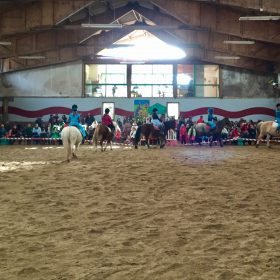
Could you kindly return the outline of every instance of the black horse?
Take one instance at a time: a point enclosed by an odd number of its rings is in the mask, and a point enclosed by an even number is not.
[[[231,123],[228,118],[225,118],[221,120],[216,122],[216,126],[215,129],[211,130],[209,126],[205,123],[199,123],[195,125],[196,135],[196,137],[208,136],[209,138],[210,146],[212,146],[213,140],[217,140],[220,144],[221,148],[223,146],[222,135],[222,131],[225,126],[230,126],[231,124]]]
[[[138,148],[138,144],[141,139],[141,136],[144,136],[145,140],[145,144],[146,144],[148,148],[150,148],[149,141],[149,139],[156,139],[158,143],[159,141],[160,148],[164,147],[166,143],[166,137],[169,130],[171,129],[175,130],[176,126],[176,122],[175,119],[173,119],[163,122],[163,128],[162,130],[156,129],[155,128],[153,124],[148,123],[141,125],[138,126],[135,136],[135,141],[134,145],[136,150]]]

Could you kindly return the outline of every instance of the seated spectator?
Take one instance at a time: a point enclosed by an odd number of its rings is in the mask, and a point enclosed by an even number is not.
[[[32,130],[32,137],[35,138],[40,138],[41,136],[41,129],[38,124],[39,123],[36,123]],[[40,141],[36,140],[36,144],[40,143],[38,142]]]
[[[31,123],[28,123],[26,128],[23,129],[23,136],[24,138],[32,138],[32,131],[33,129]],[[26,142],[26,144],[31,144],[31,140],[29,140],[27,139]]]
[[[8,132],[8,137],[11,138],[18,138],[22,136],[22,135],[16,124],[14,124],[10,130]],[[10,142],[10,144],[12,144],[16,142],[16,139],[12,139]],[[17,142],[20,143],[20,142],[21,141]]]
[[[239,136],[240,134],[238,130],[238,127],[236,126],[235,125],[230,133],[230,138],[233,139],[232,142],[234,145],[237,145]]]

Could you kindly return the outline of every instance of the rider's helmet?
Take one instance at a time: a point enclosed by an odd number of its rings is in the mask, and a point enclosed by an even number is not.
[[[280,107],[280,103],[277,103],[276,106],[277,108]]]
[[[75,103],[73,106],[72,104],[72,109],[73,111],[77,111],[78,107]]]
[[[152,110],[154,113],[158,111],[158,110],[159,109],[155,108]]]
[[[213,108],[208,108],[208,114],[213,114],[214,110]]]
[[[105,110],[105,114],[108,114],[110,112],[109,108],[106,108]]]

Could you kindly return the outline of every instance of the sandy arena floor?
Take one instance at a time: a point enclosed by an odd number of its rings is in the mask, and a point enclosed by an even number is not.
[[[0,280],[7,280],[101,280],[105,279],[136,280],[181,280],[244,279],[265,280],[280,280],[280,144],[271,149],[250,147],[189,147],[157,149],[148,150],[142,147],[138,150],[126,148],[117,148],[112,151],[94,153],[92,146],[84,145],[79,152],[79,159],[68,164],[60,161],[65,160],[65,152],[61,146],[0,146]]]

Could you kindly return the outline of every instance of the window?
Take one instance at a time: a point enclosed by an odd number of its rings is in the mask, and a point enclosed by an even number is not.
[[[195,65],[195,71],[194,69],[195,79],[195,84],[194,82],[195,90],[195,96],[198,97],[218,97],[219,95],[219,66],[217,65]]]
[[[179,103],[167,103],[167,115],[170,119],[170,117],[174,117],[176,119],[180,118],[179,117]]]
[[[179,64],[177,68],[177,96],[180,97],[193,97],[194,95],[194,65],[185,65]]]
[[[158,64],[160,65],[132,65],[132,97],[173,97],[173,65],[164,65]]]
[[[219,65],[187,65],[179,64],[177,68],[177,97],[219,97]]]
[[[109,115],[110,115],[112,119],[114,119],[115,113],[115,104],[113,103],[103,102],[102,107],[102,116],[105,112],[105,109],[108,108],[110,110]]]
[[[87,64],[85,67],[85,92],[86,96],[91,97],[127,97],[127,77],[126,79],[127,74],[126,65],[110,64],[99,65],[91,64]]]

